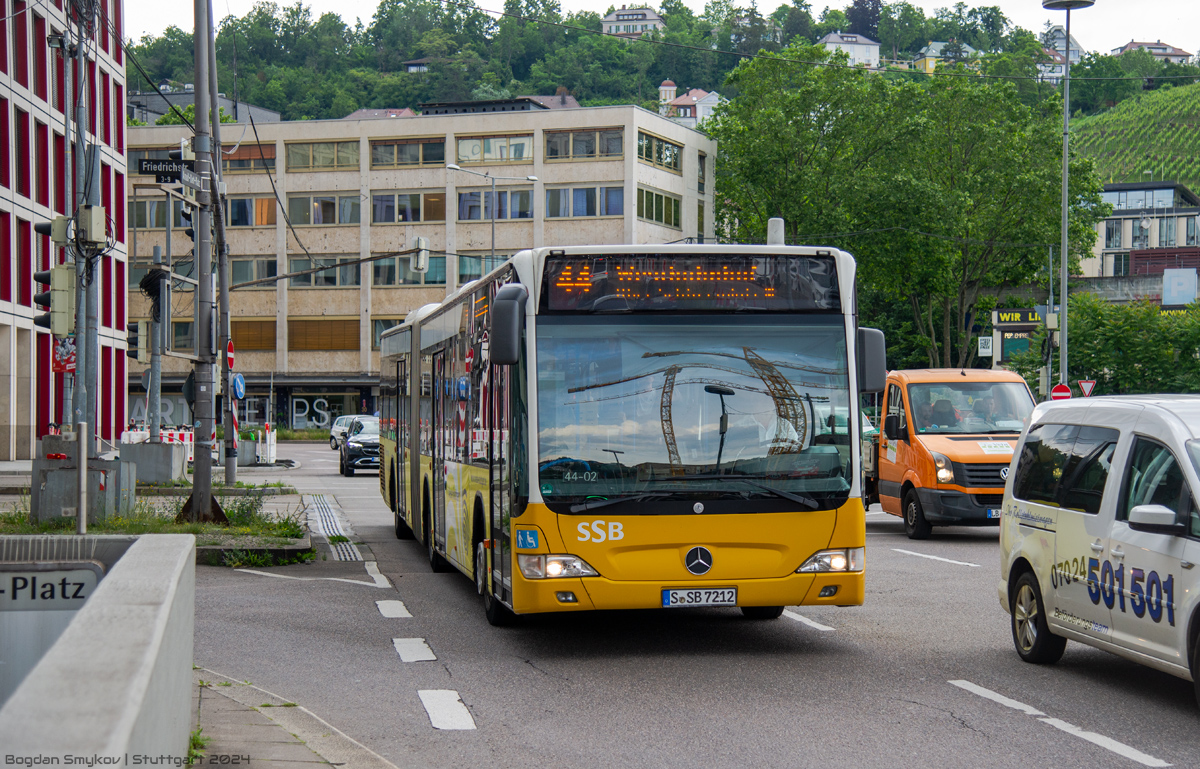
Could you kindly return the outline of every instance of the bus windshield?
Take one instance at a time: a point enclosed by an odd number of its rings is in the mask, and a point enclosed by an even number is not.
[[[1015,382],[978,382],[964,381],[909,385],[909,395],[914,421],[919,434],[958,433],[1018,433],[1026,426],[1035,404],[1028,390],[1023,384]]]
[[[830,509],[847,501],[852,475],[845,415],[850,412],[844,321],[840,316],[627,316],[560,316],[538,316],[537,347],[539,488],[545,501],[560,512],[578,512],[621,499],[685,502],[690,513],[696,500],[771,499],[790,509]],[[779,505],[741,505],[738,511],[777,510]],[[672,512],[681,505],[654,505],[646,511]]]

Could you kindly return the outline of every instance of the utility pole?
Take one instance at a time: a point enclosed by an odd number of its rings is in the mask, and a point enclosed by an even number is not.
[[[237,483],[237,438],[234,426],[234,405],[227,348],[231,339],[228,249],[225,233],[225,216],[221,161],[222,151],[218,89],[218,75],[216,65],[212,2],[208,0],[208,23],[211,31],[208,38],[209,70],[209,88],[213,114],[214,159],[212,173],[213,207],[216,219],[216,236],[220,299],[220,331],[217,353],[221,361],[221,380],[223,396],[222,422],[224,435],[225,485],[232,487]]]
[[[76,298],[76,367],[73,386],[73,417],[67,420],[74,424],[94,424],[94,415],[88,414],[88,347],[87,340],[88,292],[86,286],[88,274],[88,261],[80,240],[77,219],[75,232]],[[86,124],[85,103],[82,92],[87,83],[85,48],[87,19],[80,13],[77,17],[78,35],[75,47],[74,88],[70,93],[79,95],[75,102],[75,119],[74,164],[75,168],[74,209],[76,215],[87,200],[85,165],[86,147],[84,128]],[[89,436],[79,435],[80,454],[85,457],[91,450],[92,441]],[[80,511],[80,515],[86,515],[86,511]]]
[[[168,316],[164,325],[163,316],[164,311],[169,312],[169,304],[166,299],[166,294],[169,289],[169,282],[165,279],[159,281],[158,300],[159,313],[155,317],[152,312],[150,327],[150,374],[148,390],[149,407],[147,417],[149,423],[150,443],[161,443],[161,360],[164,340],[163,329],[169,322]],[[155,268],[161,269],[163,264],[162,249],[156,245],[153,250]]]
[[[213,291],[211,253],[211,179],[212,149],[210,135],[210,106],[209,91],[205,86],[209,77],[209,32],[207,0],[194,0],[194,22],[195,110],[196,130],[194,142],[196,173],[201,178],[200,190],[196,191],[195,230],[195,259],[197,279],[197,361],[195,365],[196,395],[195,453],[192,506],[193,520],[210,519],[212,507],[212,468],[214,384],[213,373],[214,336],[213,319]]]

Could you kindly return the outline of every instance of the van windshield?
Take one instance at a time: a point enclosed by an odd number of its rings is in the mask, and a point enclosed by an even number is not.
[[[968,433],[1018,433],[1024,428],[1035,405],[1025,384],[1014,382],[993,383],[964,381],[914,384],[909,386],[909,397],[917,432],[923,434]]]

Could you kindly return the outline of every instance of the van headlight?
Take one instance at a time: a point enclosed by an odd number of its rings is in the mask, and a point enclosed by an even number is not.
[[[554,554],[550,555],[518,555],[517,559],[519,568],[523,576],[528,579],[572,578],[579,577],[598,576],[598,572],[583,560],[575,556]]]
[[[836,549],[819,551],[806,560],[797,571],[797,573],[854,572],[860,572],[864,570],[865,556],[865,548],[851,548],[849,549]]]
[[[937,452],[931,452],[936,469],[936,478],[938,483],[946,484],[950,484],[954,482],[954,470],[951,461],[944,455]]]

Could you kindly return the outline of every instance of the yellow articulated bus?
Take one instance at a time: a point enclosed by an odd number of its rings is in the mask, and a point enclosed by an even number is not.
[[[883,334],[857,325],[855,263],[844,251],[802,247],[662,245],[550,248],[519,252],[481,279],[468,283],[441,303],[420,308],[381,341],[381,492],[395,514],[396,535],[421,540],[434,570],[456,569],[474,579],[490,622],[503,625],[516,613],[666,607],[739,607],[748,618],[777,618],[785,605],[859,605],[863,601],[865,532],[858,394],[882,389],[885,375]]]

